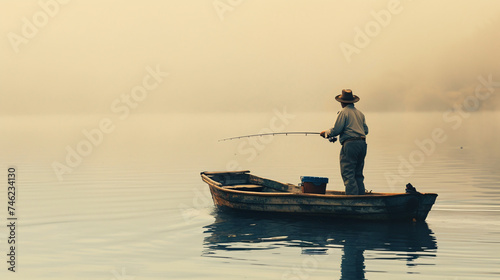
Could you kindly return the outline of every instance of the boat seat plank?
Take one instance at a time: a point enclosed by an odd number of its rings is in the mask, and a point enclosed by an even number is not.
[[[242,185],[238,185],[224,186],[224,188],[229,189],[236,189],[253,190],[260,190],[264,187],[262,185],[250,184],[240,184]]]

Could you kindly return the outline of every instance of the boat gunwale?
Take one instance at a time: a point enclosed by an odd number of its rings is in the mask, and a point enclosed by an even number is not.
[[[360,199],[362,198],[371,199],[390,198],[395,197],[415,195],[416,194],[404,193],[371,193],[363,195],[350,195],[322,194],[306,193],[284,192],[261,192],[241,190],[231,189],[224,188],[222,184],[208,177],[207,175],[228,174],[243,174],[250,173],[250,171],[246,170],[245,171],[215,172],[201,172],[201,176],[204,181],[211,186],[223,192],[237,194],[242,194],[255,196],[270,197],[285,197],[289,196],[298,197],[314,197],[318,198],[341,199]],[[433,195],[437,196],[437,193],[421,193],[421,195]],[[251,174],[249,174],[255,177],[262,179],[271,180]],[[284,185],[288,185],[287,184],[276,181],[274,181]]]

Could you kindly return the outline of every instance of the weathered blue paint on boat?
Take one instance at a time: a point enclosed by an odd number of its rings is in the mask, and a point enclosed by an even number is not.
[[[319,215],[334,218],[343,218],[367,220],[425,220],[438,195],[433,193],[417,194],[397,193],[371,193],[364,195],[347,195],[339,191],[328,191],[324,194],[318,194],[302,193],[299,186],[295,185],[282,183],[253,175],[248,171],[238,171],[234,172],[201,172],[202,180],[208,184],[215,205],[219,207],[250,211],[268,212],[313,215]]]

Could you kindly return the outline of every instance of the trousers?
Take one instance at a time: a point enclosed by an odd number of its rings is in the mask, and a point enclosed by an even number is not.
[[[367,145],[365,141],[361,140],[356,140],[354,141],[346,142],[342,147],[340,154],[340,166],[342,178],[344,182],[346,195],[365,195],[364,177],[363,173],[364,163],[367,151]]]

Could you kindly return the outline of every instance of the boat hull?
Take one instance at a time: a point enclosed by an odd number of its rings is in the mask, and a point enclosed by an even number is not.
[[[293,215],[307,215],[322,216],[334,219],[343,218],[348,219],[371,220],[425,220],[438,194],[408,194],[404,193],[353,195],[338,194],[342,192],[328,192],[324,194],[309,194],[298,192],[298,186],[281,183],[245,173],[202,173],[202,178],[208,184],[215,205],[222,208],[249,211],[280,213],[287,213]],[[235,181],[230,181],[237,176],[241,177]],[[236,188],[231,188],[234,183],[238,184]],[[249,177],[243,180],[245,174]],[[258,186],[263,186],[259,190]]]

